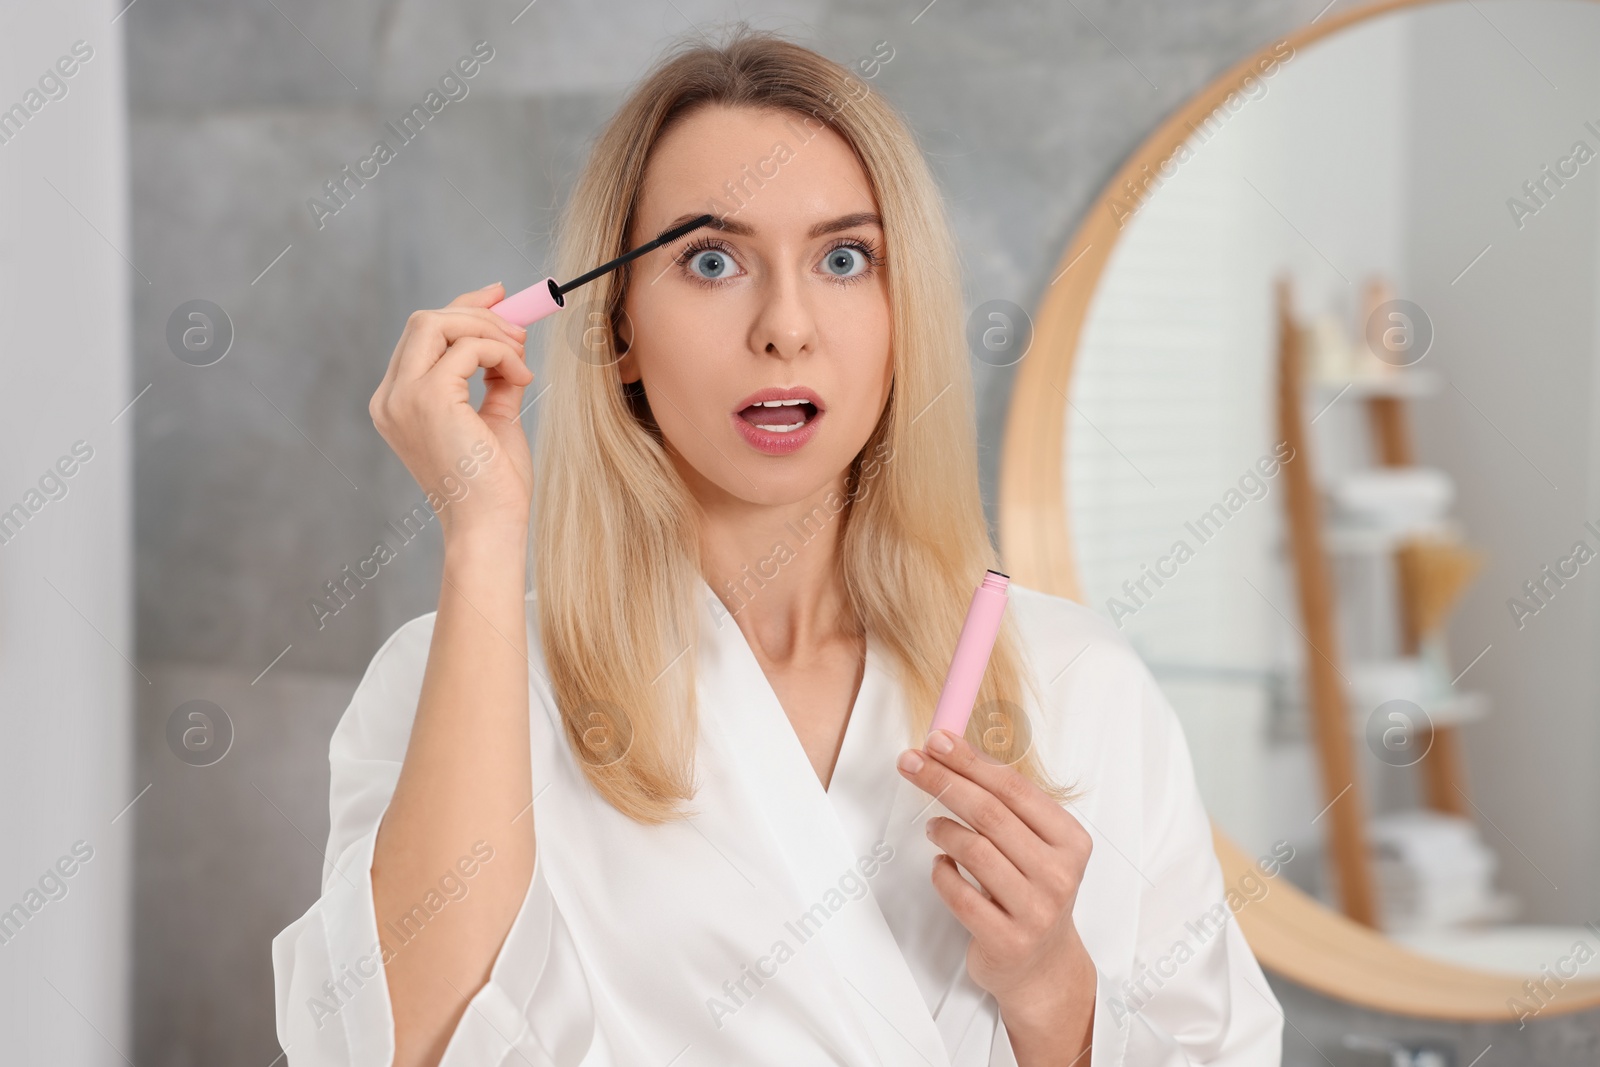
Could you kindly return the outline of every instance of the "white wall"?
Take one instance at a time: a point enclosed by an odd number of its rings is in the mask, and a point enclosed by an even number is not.
[[[1600,803],[1600,680],[1596,676],[1600,629],[1600,569],[1591,563],[1519,630],[1506,603],[1580,539],[1600,549],[1584,522],[1600,523],[1600,381],[1595,321],[1600,269],[1600,160],[1591,161],[1519,229],[1505,202],[1581,140],[1600,151],[1600,105],[1600,66],[1594,62],[1600,7],[1589,3],[1482,4],[1486,16],[1453,20],[1424,7],[1410,65],[1417,115],[1412,151],[1418,171],[1407,235],[1416,299],[1436,322],[1435,350],[1426,357],[1453,385],[1417,411],[1420,459],[1452,473],[1460,496],[1455,509],[1470,541],[1488,553],[1488,563],[1470,588],[1448,630],[1457,670],[1488,648],[1460,685],[1489,692],[1494,704],[1488,719],[1465,727],[1469,786],[1485,841],[1500,853],[1499,881],[1524,900],[1526,921],[1587,922],[1600,910],[1600,837],[1594,830]]]
[[[0,871],[0,922],[14,905],[38,907],[0,946],[0,1064],[121,1065],[130,1046],[125,1007],[128,877],[134,818],[118,815],[138,791],[129,774],[131,686],[145,684],[129,660],[136,660],[130,608],[130,413],[117,417],[137,391],[129,375],[129,285],[146,283],[130,265],[122,27],[112,2],[72,1],[8,6],[0,18],[0,108],[11,108],[81,39],[93,53],[63,81],[66,95],[46,101],[0,149],[0,510],[31,502],[27,494],[81,440],[93,454],[65,480],[65,496],[30,498],[39,509],[0,546]],[[64,897],[46,872],[67,856]],[[80,865],[69,859],[76,842],[90,858]]]

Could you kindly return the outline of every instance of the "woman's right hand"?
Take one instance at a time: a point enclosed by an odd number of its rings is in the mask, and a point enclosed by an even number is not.
[[[394,1013],[394,1063],[400,1067],[437,1064],[466,1007],[461,992],[482,987],[528,892],[537,856],[533,819],[516,820],[532,806],[526,564],[533,480],[530,450],[519,419],[524,389],[534,378],[523,356],[526,332],[487,310],[505,294],[499,284],[459,296],[443,308],[413,312],[368,408],[376,428],[429,496],[446,538],[438,607],[403,764],[373,845],[372,895],[380,926],[405,919],[475,841],[491,844],[496,860],[477,874],[470,897],[431,919],[424,930],[382,961]],[[486,395],[476,411],[470,403],[469,384],[483,367]]]
[[[376,429],[407,467],[434,506],[447,541],[469,531],[527,538],[533,481],[530,451],[520,420],[522,394],[534,377],[525,360],[526,329],[507,322],[487,309],[505,296],[501,283],[458,296],[443,308],[418,310],[411,314],[391,357],[386,373],[368,405]],[[480,367],[484,369],[485,395],[480,407],[473,410],[468,384]]]

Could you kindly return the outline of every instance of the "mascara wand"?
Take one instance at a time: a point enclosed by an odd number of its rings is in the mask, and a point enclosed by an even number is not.
[[[716,216],[706,214],[662,233],[652,240],[562,285],[558,285],[553,277],[547,278],[505,298],[488,309],[512,324],[525,327],[565,307],[565,294],[623,265],[631,260],[713,221]]]

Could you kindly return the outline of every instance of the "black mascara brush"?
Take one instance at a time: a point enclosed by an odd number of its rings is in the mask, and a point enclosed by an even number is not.
[[[552,276],[503,299],[488,309],[514,325],[526,327],[565,306],[565,294],[654,249],[713,221],[714,215],[704,214],[693,220],[662,233],[652,240],[562,285],[558,285]]]

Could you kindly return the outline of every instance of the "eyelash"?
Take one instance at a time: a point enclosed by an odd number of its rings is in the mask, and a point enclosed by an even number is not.
[[[698,275],[688,268],[688,263],[700,252],[707,250],[716,250],[733,257],[733,249],[720,239],[706,237],[698,239],[685,248],[676,258],[675,263],[689,280],[708,288],[712,288],[725,284],[728,279],[708,279]],[[833,277],[836,283],[847,286],[870,278],[882,264],[878,246],[868,238],[842,238],[824,251],[825,257],[840,248],[849,247],[859,250],[867,261],[867,266],[858,274],[848,277]]]

